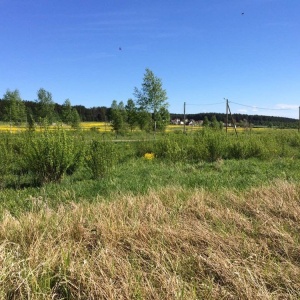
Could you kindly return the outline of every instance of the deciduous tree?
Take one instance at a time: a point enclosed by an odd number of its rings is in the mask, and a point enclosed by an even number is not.
[[[48,123],[49,121],[50,125],[54,120],[54,112],[55,104],[53,100],[52,99],[52,94],[44,89],[42,88],[40,88],[37,93],[38,99],[37,101],[38,105],[38,116],[41,121],[44,122]]]
[[[17,89],[13,91],[7,90],[3,97],[3,100],[7,102],[7,106],[5,108],[5,118],[6,120],[11,122],[16,125],[26,121],[26,110],[25,105],[20,96],[20,94],[18,90]]]
[[[164,117],[159,114],[164,113],[167,110],[168,106],[166,90],[162,89],[162,82],[160,78],[156,77],[152,71],[147,68],[145,72],[141,89],[135,87],[134,92],[134,96],[136,97],[137,101],[136,101],[140,111],[144,111],[152,114],[153,128],[156,128],[156,123]]]
[[[135,128],[138,123],[137,116],[137,109],[135,104],[133,100],[132,99],[128,99],[127,103],[125,107],[125,108],[127,115],[127,122],[129,127],[132,132],[134,128]]]
[[[124,132],[126,129],[126,113],[123,101],[118,104],[116,100],[113,100],[111,107],[111,122],[113,129],[117,134],[120,133]]]

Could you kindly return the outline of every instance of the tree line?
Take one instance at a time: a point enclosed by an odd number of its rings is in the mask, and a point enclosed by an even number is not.
[[[77,110],[71,104],[70,100],[66,99],[62,105],[55,103],[52,98],[52,94],[41,87],[37,92],[37,101],[30,101],[22,100],[18,89],[11,91],[7,90],[0,102],[0,120],[4,122],[9,122],[13,125],[20,125],[24,123],[27,123],[29,127],[34,127],[35,123],[44,124],[52,124],[55,122],[60,121],[75,128],[79,126],[81,119]]]
[[[129,130],[133,130],[136,126],[145,131],[158,130],[163,130],[170,123],[170,115],[168,110],[167,93],[163,88],[161,79],[155,76],[151,69],[146,69],[141,88],[134,87],[134,92],[135,100],[129,98],[126,104],[122,101],[118,102],[113,100],[110,108],[104,106],[88,108],[82,105],[78,105],[72,106],[70,100],[66,99],[62,105],[58,104],[53,101],[51,93],[42,88],[37,91],[37,100],[33,101],[22,100],[18,90],[11,91],[7,90],[0,102],[0,121],[9,122],[14,125],[19,125],[26,122],[29,127],[34,127],[35,123],[44,124],[52,124],[56,122],[61,122],[70,125],[74,128],[78,127],[81,121],[89,121],[110,122],[114,130],[118,133]]]
[[[227,117],[225,113],[207,113],[187,114],[183,120],[183,114],[173,114],[168,112],[167,92],[163,89],[161,79],[155,76],[151,70],[146,68],[141,88],[135,87],[133,93],[135,100],[129,98],[126,103],[122,101],[113,100],[110,107],[103,106],[87,108],[82,105],[76,105],[72,106],[70,99],[66,99],[62,105],[54,102],[51,93],[42,88],[37,91],[37,99],[34,101],[22,100],[18,90],[11,91],[7,90],[0,102],[0,121],[9,122],[14,125],[19,125],[23,123],[27,123],[29,127],[34,127],[35,123],[44,124],[52,124],[56,122],[62,122],[69,125],[74,128],[79,127],[80,122],[110,122],[115,132],[120,133],[125,131],[132,130],[137,127],[142,130],[149,131],[164,130],[171,120],[178,119],[189,124],[188,120],[203,121],[203,125],[221,128],[223,123],[226,123]],[[259,126],[289,128],[298,128],[299,121],[291,118],[257,115],[234,114],[232,119],[228,121],[244,127]]]
[[[229,123],[234,123],[238,126],[244,127],[259,126],[266,127],[289,128],[298,128],[299,124],[299,120],[291,118],[275,116],[255,115],[240,114],[238,113],[228,117]],[[206,125],[208,120],[210,125],[215,122],[215,119],[220,122],[225,124],[227,117],[225,113],[217,113],[211,112],[213,113],[207,113],[185,114],[186,120],[193,120],[197,121],[202,120]],[[171,114],[171,119],[183,119],[183,114]]]

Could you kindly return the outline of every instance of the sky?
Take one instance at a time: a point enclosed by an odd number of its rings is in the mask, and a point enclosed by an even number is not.
[[[62,104],[66,99],[70,99],[72,105],[82,105],[86,107],[103,106],[110,107],[113,100],[126,102],[130,98],[134,100],[134,87],[141,88],[146,68],[150,69],[160,79],[168,97],[169,109],[171,113],[182,113],[186,102],[186,113],[215,112],[226,113],[225,99],[228,99],[231,113],[283,116],[299,119],[300,92],[300,0],[111,0],[0,0],[0,98],[9,90],[18,89],[23,100],[37,100],[37,92],[41,87],[52,93],[53,101]]]

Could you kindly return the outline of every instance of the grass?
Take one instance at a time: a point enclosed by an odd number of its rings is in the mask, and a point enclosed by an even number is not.
[[[300,299],[300,240],[299,236],[300,224],[299,186],[300,174],[300,136],[291,131],[280,132],[274,131],[248,136],[241,134],[238,138],[205,131],[195,135],[176,134],[159,136],[149,141],[120,141],[108,144],[118,155],[118,163],[96,179],[92,176],[93,168],[83,165],[57,182],[48,182],[41,186],[30,185],[30,173],[10,174],[5,163],[12,162],[11,170],[19,170],[15,165],[21,157],[22,135],[2,135],[2,170],[6,172],[0,190],[0,299]],[[107,139],[100,133],[90,131],[86,134],[75,132],[75,138],[81,147],[96,139],[100,151],[104,141],[116,140],[111,134]],[[83,150],[83,159],[95,154]],[[145,158],[146,153],[154,153],[150,160]],[[133,133],[129,138],[136,139]]]
[[[70,202],[85,202],[89,203],[97,201],[101,198],[105,198],[108,201],[113,201],[116,194],[146,195],[151,190],[159,190],[169,186],[175,186],[187,190],[199,188],[218,193],[224,190],[242,191],[254,187],[259,187],[265,185],[277,179],[286,180],[290,182],[296,182],[300,180],[300,161],[296,159],[279,159],[268,161],[261,161],[256,159],[240,160],[220,160],[212,163],[202,162],[196,164],[164,162],[156,159],[150,160],[140,159],[130,159],[112,171],[110,175],[98,180],[91,180],[87,171],[80,170],[71,177],[65,177],[60,184],[52,183],[39,187],[29,187],[15,190],[14,188],[0,189],[0,215],[6,209],[16,216],[23,212],[31,209],[29,200],[31,197],[40,198],[51,208],[56,208],[62,203],[67,204]]]
[[[128,194],[115,194],[115,201],[91,203],[84,202],[62,205],[54,211],[37,198],[32,197],[32,211],[23,213],[17,219],[7,212],[0,224],[0,256],[1,264],[0,299],[298,299],[300,295],[299,229],[300,219],[299,186],[285,181],[276,181],[268,187],[252,189],[239,193],[225,190],[221,193],[213,193],[200,189],[187,190],[173,186],[156,191],[150,190],[148,194],[143,196],[135,196]]]

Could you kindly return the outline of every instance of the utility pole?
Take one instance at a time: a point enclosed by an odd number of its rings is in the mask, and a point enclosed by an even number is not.
[[[299,108],[299,119],[298,132],[300,132],[300,105]]]
[[[185,125],[186,127],[185,120],[186,106],[186,102],[184,102],[184,113],[183,117],[184,127],[184,134],[186,131]]]
[[[227,105],[230,115],[231,115],[232,123],[234,126],[235,131],[237,138],[238,136],[236,128],[236,125],[234,120],[230,109],[229,104]]]
[[[229,108],[228,103],[228,99],[223,98],[225,99],[223,100],[226,100],[226,135],[228,131],[228,106]]]
[[[11,102],[10,104],[10,133],[12,133],[12,123],[11,110]]]

